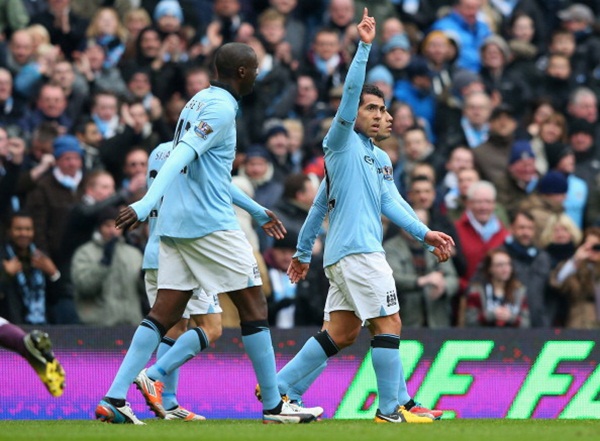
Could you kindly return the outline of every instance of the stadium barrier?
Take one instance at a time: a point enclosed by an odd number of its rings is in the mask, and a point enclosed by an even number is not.
[[[600,350],[596,344],[598,331],[547,330],[449,329],[445,330],[404,330],[400,349],[410,394],[424,405],[445,410],[445,418],[600,418]],[[99,328],[69,327],[48,327],[56,352],[67,373],[66,391],[60,399],[51,397],[25,361],[16,354],[0,349],[0,364],[4,372],[0,379],[0,419],[92,419],[95,406],[110,385],[134,332],[133,327]],[[261,406],[254,397],[255,378],[249,360],[245,355],[238,330],[226,330],[220,340],[181,369],[178,395],[180,404],[211,419],[260,417]],[[329,361],[328,366],[304,397],[306,404],[323,406],[326,418],[373,418],[377,405],[376,385],[369,352],[369,337],[365,329],[354,347],[346,349]],[[290,360],[308,338],[316,332],[317,328],[272,331],[278,369]],[[128,399],[139,418],[153,418],[139,394],[132,385]]]

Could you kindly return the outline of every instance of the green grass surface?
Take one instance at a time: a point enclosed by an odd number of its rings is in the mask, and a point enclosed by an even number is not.
[[[364,420],[326,420],[306,425],[263,425],[259,420],[216,420],[201,422],[189,422],[149,420],[146,426],[120,425],[111,425],[93,421],[70,420],[54,421],[0,421],[0,440],[57,440],[148,441],[152,440],[237,441],[255,440],[260,441],[341,441],[359,440],[452,441],[456,440],[497,441],[545,441],[600,440],[600,420],[493,420],[489,419],[467,420],[458,420],[437,421],[433,424],[379,424]]]

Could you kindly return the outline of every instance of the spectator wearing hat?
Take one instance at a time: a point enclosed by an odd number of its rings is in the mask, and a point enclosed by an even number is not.
[[[250,146],[245,153],[245,158],[243,163],[239,168],[238,175],[248,181],[254,189],[254,200],[266,208],[272,209],[280,199],[283,192],[283,183],[274,179],[274,167],[271,159],[271,155],[267,149],[260,145],[255,145]]]
[[[563,27],[574,35],[576,43],[575,52],[572,58],[572,63],[575,79],[578,84],[584,84],[588,81],[590,73],[597,67],[600,56],[600,38],[594,28],[595,18],[593,11],[586,5],[579,3],[575,3],[557,13]]]
[[[521,140],[513,144],[508,160],[508,167],[496,183],[494,183],[498,192],[498,201],[509,212],[516,210],[521,202],[531,193],[535,190],[538,182],[538,174],[535,167],[535,155],[529,141]]]
[[[61,262],[61,242],[66,224],[67,215],[69,210],[76,200],[76,192],[83,175],[82,171],[83,163],[83,151],[76,137],[69,135],[63,135],[56,138],[53,143],[54,155],[56,162],[55,166],[50,171],[37,181],[36,187],[29,193],[26,203],[26,208],[34,217],[36,235],[35,241],[41,249],[48,253],[54,262]]]
[[[140,271],[142,263],[142,252],[125,242],[122,230],[115,227],[115,220],[119,210],[115,207],[109,207],[99,213],[93,238],[75,251],[71,266],[71,276],[74,286],[78,314],[83,324],[100,326],[133,325],[140,322],[144,314],[142,299],[146,298]]]
[[[387,108],[391,106],[394,95],[394,78],[389,69],[382,65],[377,65],[368,71],[366,78],[366,83],[373,84],[377,86],[384,94],[384,102]]]
[[[407,79],[407,74],[406,69],[410,62],[412,57],[411,52],[411,46],[407,35],[403,33],[404,34],[395,34],[385,43],[381,46],[382,64],[391,72],[394,79],[394,87],[397,81]]]
[[[501,104],[493,109],[489,121],[489,135],[487,140],[478,147],[472,150],[473,152],[475,166],[479,172],[482,179],[497,183],[505,172],[512,147],[514,142],[515,132],[517,125],[517,121],[512,108],[505,104]]]
[[[168,35],[179,32],[183,23],[184,19],[183,11],[178,1],[176,0],[160,0],[157,4],[153,12],[153,21],[160,33],[163,39]]]
[[[69,135],[63,135],[56,138],[53,143],[54,156],[56,163],[54,167],[38,180],[35,187],[27,196],[25,208],[32,216],[34,220],[35,236],[34,240],[38,247],[47,254],[57,264],[64,261],[63,257],[62,242],[67,225],[68,213],[77,200],[77,189],[83,175],[83,156],[84,152],[76,137]],[[49,292],[51,307],[52,322],[65,324],[78,322],[78,318],[73,304],[72,291],[66,282],[54,287]]]
[[[566,198],[568,187],[567,175],[557,171],[550,171],[540,178],[535,191],[530,194],[523,200],[519,203],[519,209],[527,211],[531,213],[535,220],[536,232],[534,242],[536,246],[540,246],[540,239],[542,231],[551,215],[564,212],[563,204]]]
[[[482,66],[480,72],[487,91],[499,94],[502,102],[510,106],[518,119],[522,116],[527,104],[532,99],[532,91],[528,85],[522,77],[511,71],[510,66],[512,62],[512,53],[506,41],[500,35],[489,35],[484,41],[480,49]]]
[[[71,8],[71,0],[48,0],[48,9],[31,17],[30,24],[40,24],[46,28],[50,35],[51,44],[60,46],[61,51],[68,60],[73,60],[73,52],[79,48],[80,43],[84,40],[89,21],[77,15]]]
[[[460,52],[457,62],[458,66],[475,72],[479,72],[481,64],[479,50],[483,42],[491,33],[489,26],[477,16],[483,3],[479,1],[465,0],[458,0],[450,13],[446,16],[435,21],[432,26],[432,30],[450,31],[456,35],[460,43]]]
[[[590,192],[586,182],[574,174],[575,168],[575,156],[573,150],[567,145],[560,143],[546,146],[546,155],[549,169],[562,173],[567,176],[568,188],[565,200],[563,204],[566,213],[580,229],[583,229],[585,212]]]

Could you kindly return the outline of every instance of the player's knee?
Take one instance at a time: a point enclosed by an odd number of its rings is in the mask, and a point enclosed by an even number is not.
[[[205,329],[205,334],[206,332],[208,338],[211,343],[214,342],[220,338],[222,334],[222,327],[220,323],[218,324],[212,324],[206,328]]]

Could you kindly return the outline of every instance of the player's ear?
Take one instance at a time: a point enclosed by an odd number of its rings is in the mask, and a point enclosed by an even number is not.
[[[244,66],[239,66],[237,72],[239,77],[241,78],[245,78],[247,71],[246,67]]]

